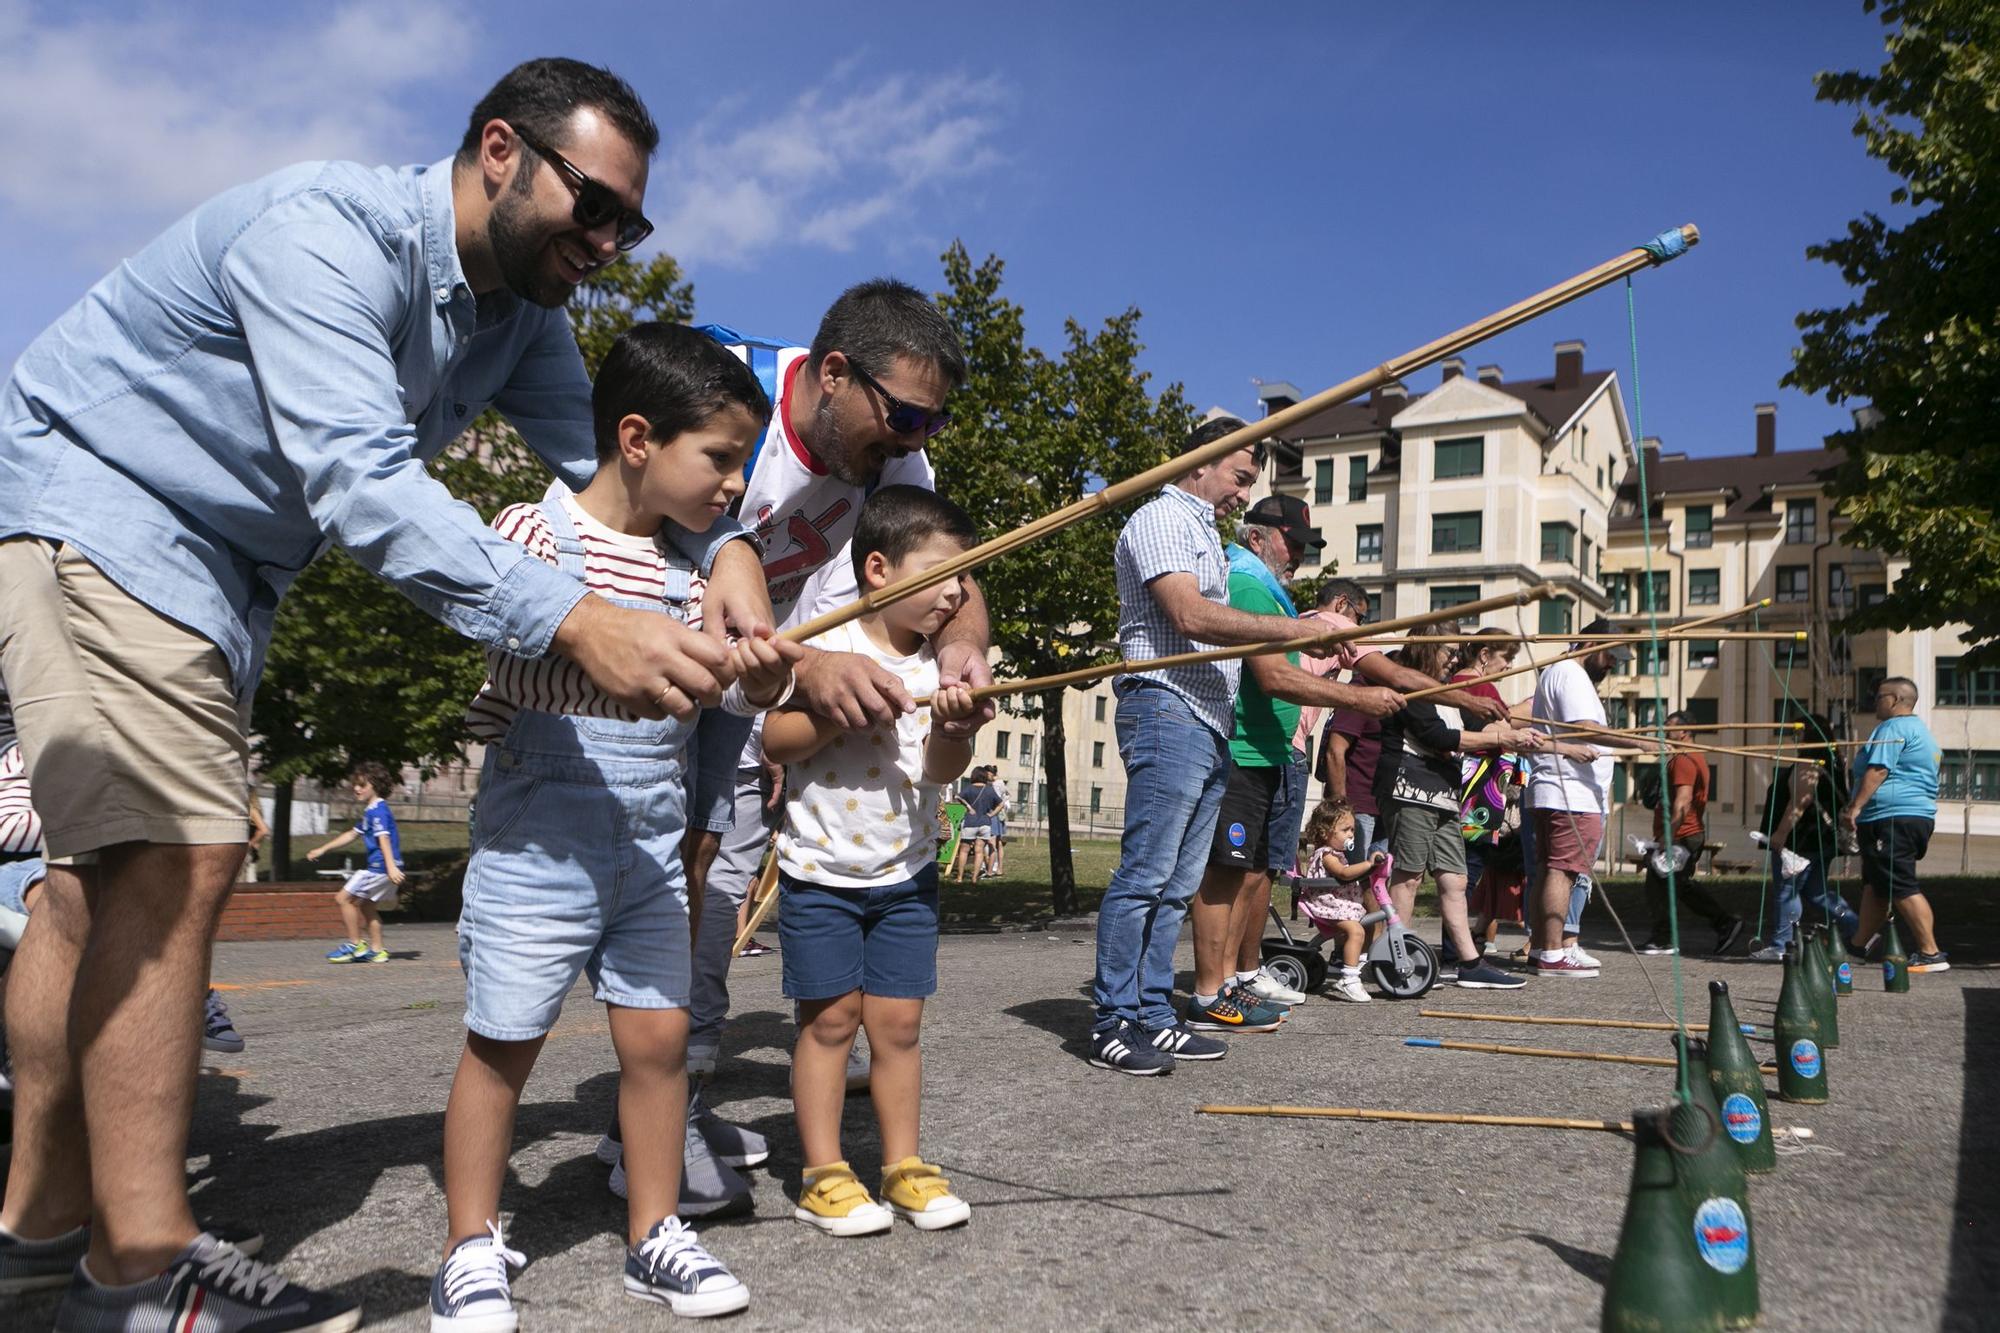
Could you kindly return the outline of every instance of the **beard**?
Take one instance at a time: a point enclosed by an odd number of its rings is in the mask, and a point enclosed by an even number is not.
[[[507,289],[519,298],[545,308],[561,308],[574,294],[575,288],[554,272],[546,248],[556,231],[538,227],[525,201],[532,196],[532,179],[526,169],[516,171],[515,183],[496,200],[488,221],[488,237],[497,266]]]
[[[1585,669],[1588,677],[1593,683],[1599,683],[1609,675],[1612,664],[1602,660],[1600,655],[1593,654],[1583,660]]]
[[[866,458],[867,448],[856,449],[845,437],[829,397],[823,395],[814,409],[810,447],[832,476],[849,485],[865,487],[879,476],[879,467],[872,473],[862,466],[856,455]]]

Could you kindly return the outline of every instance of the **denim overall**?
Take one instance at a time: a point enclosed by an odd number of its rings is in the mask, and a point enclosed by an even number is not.
[[[625,721],[522,709],[484,757],[460,918],[459,950],[467,987],[466,1026],[496,1041],[528,1040],[548,1033],[580,972],[588,972],[597,1001],[634,1008],[682,1008],[688,1003],[690,970],[686,888],[680,846],[685,831],[686,747],[694,725],[672,719]],[[584,548],[561,501],[550,497],[540,506],[553,531],[560,572],[584,581]],[[614,605],[687,618],[691,566],[669,548],[665,604],[610,597]]]

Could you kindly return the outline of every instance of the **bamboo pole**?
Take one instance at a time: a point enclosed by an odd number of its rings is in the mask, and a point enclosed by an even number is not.
[[[1693,741],[1675,741],[1668,739],[1663,744],[1669,751],[1712,753],[1759,759],[1769,759],[1782,756],[1804,764],[1824,766],[1824,761],[1797,753],[1797,747],[1782,746],[1769,749],[1760,749]],[[1631,745],[1643,741],[1649,744],[1660,744],[1654,739],[1659,733],[1654,730],[1636,733],[1616,732],[1587,723],[1532,719],[1533,726],[1564,729],[1570,739],[1583,738],[1597,738]]]
[[[1122,660],[1036,678],[1000,682],[972,690],[974,701],[1009,695],[1083,684],[1117,675],[1228,660],[1329,647],[1387,627],[1420,626],[1448,618],[1470,606],[1482,611],[1512,608],[1553,597],[1561,590],[1555,584],[1545,582],[1529,588],[1449,609],[1404,617],[1375,626],[1327,630],[1313,634],[1246,645],[1191,652],[1138,661]],[[914,701],[919,708],[929,705],[929,696]]]
[[[1605,1019],[1598,1018],[1541,1016],[1419,1009],[1419,1016],[1451,1020],[1493,1022],[1513,1024],[1596,1027],[1673,1032],[1681,1029],[1676,1024],[1660,1021]],[[1691,1033],[1707,1033],[1707,1024],[1688,1024],[1685,1029]],[[1756,1027],[1750,1024],[1739,1024],[1744,1033],[1755,1036]]]
[[[1474,631],[1449,635],[1407,636],[1353,640],[1360,645],[1387,647],[1418,643],[1443,643],[1476,647],[1485,647],[1510,643],[1622,643],[1636,641],[1631,633],[1595,634],[1515,634]],[[1808,635],[1799,631],[1712,631],[1707,633],[1683,635],[1676,631],[1665,631],[1660,636],[1660,641],[1677,642],[1689,639],[1733,641],[1804,642]],[[1803,723],[1755,724],[1755,725],[1794,727]],[[1380,626],[1370,625],[1369,630],[1379,632]]]
[[[1529,1057],[1550,1058],[1642,1065],[1653,1067],[1677,1067],[1679,1061],[1675,1057],[1634,1055],[1456,1041],[1422,1037],[1405,1039],[1404,1045],[1410,1047]],[[1759,1065],[1760,1071],[1767,1074],[1776,1073],[1776,1065]]]
[[[1622,634],[1543,660],[1530,660],[1526,663],[1484,676],[1470,678],[1409,692],[1405,698],[1416,699],[1504,679],[1530,671],[1540,670],[1561,662],[1590,655],[1620,643],[1649,642],[1655,637],[1649,632],[1644,630],[1633,633]],[[1685,623],[1676,627],[1676,633],[1730,620],[1770,605],[1771,599],[1765,598],[1731,611]]]
[[[951,578],[955,578],[1091,514],[1105,512],[1339,404],[1531,320],[1638,271],[1666,261],[1642,245],[1505,308],[1392,359],[1217,440],[1104,489],[973,548],[922,573],[864,594],[857,601],[818,616],[781,635],[799,643]],[[1689,248],[1698,243],[1701,234],[1692,223],[1668,232]]]
[[[1422,1123],[1549,1128],[1617,1132],[1629,1132],[1633,1129],[1630,1121],[1577,1119],[1460,1113],[1418,1112],[1347,1107],[1259,1106],[1204,1105],[1197,1108],[1197,1114],[1397,1121]]]
[[[1740,723],[1709,723],[1668,724],[1665,729],[1695,732],[1706,732],[1748,730],[1759,730],[1802,731],[1806,725],[1802,722]],[[1604,732],[1625,735],[1656,735],[1659,727],[1606,727]]]
[[[739,957],[747,943],[777,904],[779,896],[777,884],[778,862],[775,846],[769,852],[761,874],[752,891],[754,906],[744,928],[737,936],[731,950],[731,958]]]

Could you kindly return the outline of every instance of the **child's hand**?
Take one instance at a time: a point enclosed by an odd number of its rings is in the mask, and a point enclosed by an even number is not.
[[[804,649],[796,643],[775,638],[768,626],[757,624],[732,647],[730,661],[750,703],[768,707],[782,697],[791,678],[793,665],[803,656]]]
[[[400,866],[391,863],[386,869],[387,877],[393,886],[400,888],[404,883],[406,878],[404,872]]]
[[[1370,854],[1367,860],[1367,865],[1372,869],[1379,867],[1386,861],[1387,857],[1385,852],[1377,851]]]
[[[974,701],[971,687],[963,683],[947,686],[942,686],[933,693],[930,703],[934,718],[940,721],[956,722],[971,718],[979,709],[979,705]]]
[[[317,861],[324,852],[324,847],[309,850],[306,854],[306,859],[310,862]]]

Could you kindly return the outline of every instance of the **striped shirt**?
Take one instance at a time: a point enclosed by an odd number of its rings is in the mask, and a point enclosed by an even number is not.
[[[473,736],[485,742],[501,741],[518,710],[525,708],[552,713],[634,720],[635,716],[600,691],[572,661],[554,653],[530,659],[488,649],[488,677],[466,711],[466,723]],[[584,550],[584,583],[592,593],[626,602],[665,603],[668,562],[665,532],[646,537],[617,532],[588,515],[568,493],[559,497]],[[505,538],[525,546],[531,554],[553,566],[559,564],[556,543],[546,515],[537,504],[515,504],[501,511],[491,526]],[[689,629],[701,629],[703,578],[693,575],[685,610],[675,612]],[[725,693],[723,707],[730,712],[754,713],[737,685]]]
[[[0,696],[0,853],[31,853],[39,850],[42,843],[41,823],[31,806],[24,759],[16,734],[10,708],[4,696]]]
[[[1119,645],[1126,660],[1142,660],[1214,648],[1181,634],[1150,590],[1151,582],[1170,573],[1190,573],[1196,578],[1202,597],[1226,605],[1228,565],[1216,528],[1214,507],[1176,485],[1170,485],[1133,515],[1121,532],[1115,547],[1115,575],[1120,604]],[[1184,698],[1197,717],[1226,739],[1232,734],[1234,701],[1241,673],[1241,661],[1231,660],[1133,674],[1162,685]]]

